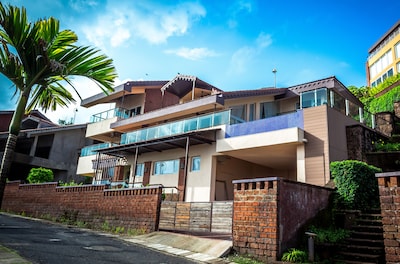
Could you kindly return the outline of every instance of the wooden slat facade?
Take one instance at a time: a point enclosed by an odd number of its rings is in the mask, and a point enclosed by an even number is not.
[[[159,224],[159,229],[171,230],[203,232],[225,233],[230,234],[232,233],[232,223],[233,203],[232,201],[220,202],[194,202],[190,203],[186,202],[163,201],[161,205],[160,219]]]

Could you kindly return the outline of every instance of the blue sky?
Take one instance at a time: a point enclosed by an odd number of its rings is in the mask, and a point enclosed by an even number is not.
[[[362,86],[366,85],[365,66],[369,48],[394,24],[399,20],[400,0],[391,0],[383,2],[368,0],[282,1],[258,0],[185,1],[95,0],[41,0],[39,5],[36,1],[20,0],[6,0],[2,2],[25,7],[31,20],[53,16],[61,20],[61,28],[74,30],[79,35],[79,44],[96,46],[113,59],[119,76],[118,83],[128,80],[170,80],[178,73],[194,75],[226,91],[271,87],[275,84],[272,69],[277,68],[276,79],[277,87],[286,87],[335,75],[345,85]],[[88,115],[100,111],[96,109],[88,110],[82,109],[78,104],[54,113],[46,113],[53,121],[72,118],[77,107],[76,118],[77,123],[90,121]],[[0,109],[15,109],[15,99],[11,99],[13,89],[4,77],[0,77],[0,87],[4,91],[0,97]],[[101,92],[96,86],[86,80],[76,79],[76,84],[83,98]]]

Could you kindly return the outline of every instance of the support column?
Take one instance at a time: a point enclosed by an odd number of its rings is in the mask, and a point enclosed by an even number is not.
[[[297,165],[296,163],[297,171],[297,181],[306,183],[305,161],[305,146],[303,143],[302,145],[298,145],[296,151],[296,155]]]

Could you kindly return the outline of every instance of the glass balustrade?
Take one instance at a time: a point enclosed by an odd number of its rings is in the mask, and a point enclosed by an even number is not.
[[[99,144],[98,144],[87,146],[81,149],[81,155],[79,156],[83,157],[86,156],[95,155],[97,154],[96,150],[109,147],[116,145],[117,144],[107,143],[101,143]]]
[[[218,112],[206,115],[203,115],[192,118],[182,120],[161,125],[138,130],[121,135],[121,144],[135,143],[136,142],[145,141],[159,138],[177,135],[194,131],[213,127],[221,125],[229,124],[230,118],[230,110]]]
[[[115,117],[121,118],[122,119],[129,118],[130,116],[130,111],[126,109],[122,108],[116,108],[112,109],[95,114],[91,116],[90,121],[92,123],[100,122],[101,121]]]

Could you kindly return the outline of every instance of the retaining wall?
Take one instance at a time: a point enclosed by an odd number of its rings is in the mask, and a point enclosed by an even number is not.
[[[382,221],[384,234],[385,257],[388,264],[400,263],[400,171],[396,172],[378,173],[377,172],[376,176],[378,180],[381,209]]]
[[[269,178],[242,180],[233,181],[234,185],[233,231],[233,248],[242,254],[249,254],[254,256],[261,260],[272,261],[279,260],[284,251],[297,245],[297,238],[302,236],[301,232],[304,225],[320,211],[328,206],[330,197],[332,190],[327,188],[296,182],[274,177],[275,178]]]
[[[161,187],[148,187],[136,189],[105,189],[105,185],[93,185],[66,187],[57,187],[57,183],[33,184],[20,184],[19,181],[7,183],[1,209],[15,213],[23,213],[27,215],[42,218],[50,218],[63,219],[66,221],[81,221],[93,226],[100,226],[106,222],[109,226],[122,227],[129,229],[141,229],[146,232],[150,232],[158,230],[158,225],[162,191]]]

